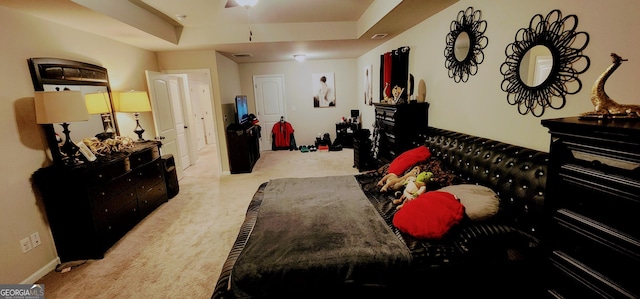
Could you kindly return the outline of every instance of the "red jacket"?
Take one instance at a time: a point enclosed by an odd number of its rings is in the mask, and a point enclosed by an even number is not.
[[[294,130],[290,123],[283,121],[274,124],[272,131],[272,135],[274,143],[276,148],[289,148],[291,145],[291,140]]]

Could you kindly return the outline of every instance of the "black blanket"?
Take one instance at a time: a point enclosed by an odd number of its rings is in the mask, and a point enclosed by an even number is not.
[[[349,284],[364,285],[384,285],[398,280],[410,264],[412,257],[406,245],[389,227],[364,194],[353,175],[315,178],[292,178],[271,180],[265,188],[260,211],[250,236],[231,273],[231,287],[236,295],[250,297],[276,296],[281,292],[292,293],[316,289],[321,290],[330,285],[344,286]]]

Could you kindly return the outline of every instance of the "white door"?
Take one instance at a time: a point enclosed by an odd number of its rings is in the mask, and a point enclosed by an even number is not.
[[[156,132],[156,136],[162,143],[161,152],[163,155],[168,154],[173,154],[176,165],[177,178],[181,180],[183,173],[183,158],[186,146],[186,141],[184,137],[184,128],[183,117],[176,118],[175,113],[176,106],[180,106],[181,100],[180,86],[176,78],[169,75],[151,71],[145,71],[152,107],[152,111]],[[181,129],[180,131],[176,129],[179,122]],[[179,143],[183,143],[182,147]],[[188,156],[188,149],[186,151]]]
[[[197,139],[197,146],[198,150],[202,149],[206,144],[206,137],[205,130],[203,109],[202,100],[203,93],[202,88],[200,83],[192,82],[190,85],[191,93],[192,117],[194,121],[195,134]]]
[[[262,127],[262,132],[260,140],[260,150],[271,150],[272,146],[272,140],[271,131],[274,125],[279,122],[281,117],[286,118],[285,112],[284,89],[284,75],[261,75],[253,77],[254,83],[254,92],[256,104],[257,117]]]

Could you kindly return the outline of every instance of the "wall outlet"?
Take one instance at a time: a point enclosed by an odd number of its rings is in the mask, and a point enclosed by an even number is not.
[[[30,239],[27,237],[20,240],[20,243],[23,253],[26,253],[32,249],[32,245]]]
[[[33,247],[37,247],[37,246],[41,245],[41,240],[38,232],[36,232],[30,235],[31,242]]]

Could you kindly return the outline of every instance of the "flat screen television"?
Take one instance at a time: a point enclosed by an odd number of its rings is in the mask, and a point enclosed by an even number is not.
[[[236,121],[238,124],[243,125],[247,124],[249,120],[248,113],[247,95],[237,95],[235,98],[235,103]]]

